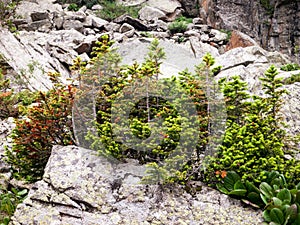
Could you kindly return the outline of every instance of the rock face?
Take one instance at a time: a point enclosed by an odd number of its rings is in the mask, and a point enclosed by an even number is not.
[[[51,224],[60,225],[70,224],[75,225],[96,225],[103,224],[107,225],[128,224],[193,224],[197,225],[220,224],[230,224],[234,225],[249,224],[258,224],[262,223],[261,211],[255,211],[249,208],[244,208],[238,200],[234,200],[225,195],[204,186],[196,195],[192,196],[179,188],[160,187],[155,185],[140,185],[141,178],[145,173],[145,168],[134,161],[118,164],[111,164],[107,159],[97,156],[93,151],[71,146],[65,147],[55,146],[46,168],[43,180],[36,182],[25,201],[18,206],[10,224],[15,225]]]
[[[199,1],[197,0],[180,0],[179,2],[181,3],[185,13],[188,17],[198,17],[199,15]]]
[[[299,134],[300,130],[300,124],[299,103],[300,89],[300,85],[299,83],[295,83],[291,85],[286,85],[285,88],[288,92],[288,94],[284,97],[283,101],[284,103],[281,112],[288,126],[288,133],[297,134]],[[295,71],[294,73],[298,72],[299,75],[300,71]]]
[[[230,39],[226,47],[226,51],[227,51],[234,48],[241,47],[246,47],[250,46],[257,45],[257,44],[253,39],[241,32],[235,30],[235,31],[232,32],[231,35]]]
[[[7,61],[7,62],[16,72],[21,74],[23,70],[28,69],[28,66],[38,62],[45,70],[54,71],[56,70],[62,72],[62,75],[65,75],[64,70],[61,66],[59,62],[51,57],[49,53],[39,46],[32,43],[27,46],[29,40],[23,40],[27,43],[23,43],[7,30],[0,28],[0,34],[1,38],[0,43],[0,50],[1,54]],[[39,90],[49,88],[51,85],[50,81],[47,78],[43,73],[43,71],[36,68],[31,75],[31,77],[23,77],[24,79],[29,81],[29,85],[31,88]]]
[[[226,0],[199,0],[200,9],[199,12],[201,18],[208,24],[216,28],[231,30],[238,30],[249,35],[253,38],[264,48],[271,51],[279,51],[294,56],[294,59],[299,61],[300,55],[299,47],[300,45],[300,24],[299,20],[300,16],[300,1],[286,1],[282,0],[274,1],[263,1],[266,2],[270,2],[270,4],[265,3],[263,4],[258,0],[245,1],[237,0],[230,1]]]

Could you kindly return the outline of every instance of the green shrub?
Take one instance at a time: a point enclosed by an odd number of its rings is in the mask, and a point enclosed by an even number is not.
[[[122,4],[117,3],[114,1],[101,1],[101,5],[103,8],[96,14],[101,18],[110,21],[114,20],[116,18],[125,14],[127,14],[132,17],[135,18],[139,17],[138,16],[138,13],[141,8],[142,7],[136,6],[126,6]]]
[[[134,65],[122,67],[122,71],[118,70],[118,66],[115,67],[105,84],[101,88],[101,92],[97,99],[97,106],[98,110],[97,121],[97,127],[101,141],[109,152],[109,154],[118,159],[126,157],[139,159],[143,163],[155,160],[158,158],[161,159],[168,154],[164,149],[169,148],[173,149],[176,144],[172,144],[167,141],[159,148],[155,149],[150,153],[146,151],[137,152],[133,149],[128,148],[116,139],[119,139],[113,134],[111,120],[111,108],[113,103],[127,85],[135,80],[143,82],[151,89],[151,81],[142,81],[146,76],[150,78],[156,76],[159,70],[160,60],[164,57],[164,53],[158,49],[158,42],[155,42],[152,47],[153,49],[145,63],[140,65],[135,63]],[[132,109],[129,116],[131,131],[134,135],[140,139],[144,139],[150,134],[149,125],[148,126],[149,120],[154,118],[158,115],[171,123],[176,119],[176,115],[169,117],[166,111],[171,110],[169,103],[161,99],[149,97],[150,98],[143,98],[138,102],[132,105]],[[110,57],[111,51],[101,54],[96,55],[101,58],[95,59],[101,61],[103,57]],[[166,138],[173,135],[171,130],[170,132],[165,134]],[[176,127],[174,131],[176,134]],[[158,54],[154,54],[155,51]],[[129,91],[127,94],[131,94]]]
[[[171,33],[171,34],[180,33],[184,33],[187,29],[189,23],[192,23],[192,19],[191,18],[187,18],[183,16],[181,16],[177,18],[176,17],[175,21],[169,24],[168,28]]]
[[[263,217],[266,223],[271,225],[273,224],[277,224],[296,225],[300,223],[300,183],[296,185],[294,189],[289,189],[276,184],[271,185],[266,182],[262,182],[259,187],[260,187],[261,197],[265,204],[266,205],[263,212]]]
[[[188,24],[184,21],[176,21],[172,22],[171,24],[169,24],[168,28],[171,33],[172,34],[179,33],[183,33],[187,30]]]
[[[68,10],[73,11],[78,11],[79,9],[78,5],[76,3],[72,3],[68,6]]]
[[[278,73],[275,67],[271,66],[265,73],[265,77],[261,78],[266,97],[251,96],[246,92],[247,90],[245,82],[241,82],[238,77],[232,77],[226,84],[225,79],[220,81],[225,98],[226,97],[228,120],[223,142],[217,155],[212,158],[206,170],[206,181],[212,185],[219,180],[221,171],[234,171],[241,177],[243,181],[247,180],[252,182],[256,185],[260,183],[265,176],[265,171],[277,171],[285,176],[289,185],[292,185],[300,181],[300,164],[298,160],[292,159],[288,160],[284,158],[284,141],[287,136],[282,127],[284,125],[278,116],[278,112],[281,106],[281,96],[286,92],[280,88],[283,84],[282,79],[277,78]]]
[[[246,203],[252,205],[253,207],[260,208],[264,207],[264,203],[261,198],[260,194],[260,190],[251,182],[250,183],[247,179],[244,183],[241,178],[237,173],[233,171],[229,171],[227,172],[223,171],[223,172],[219,174],[221,175],[222,179],[220,183],[217,183],[217,189],[223,193],[242,200]]]
[[[295,63],[290,63],[292,64],[287,64],[280,67],[281,70],[286,71],[291,71],[300,70],[300,66],[299,65]]]
[[[51,153],[52,145],[65,145],[74,144],[74,140],[72,136],[72,123],[71,114],[73,99],[74,101],[75,89],[71,86],[65,86],[57,82],[57,73],[49,73],[52,81],[56,82],[53,89],[46,92],[38,92],[34,101],[34,105],[25,107],[21,105],[19,107],[24,116],[23,118],[18,118],[15,120],[16,126],[13,130],[11,135],[13,142],[12,149],[7,148],[6,151],[7,162],[12,166],[13,174],[16,178],[24,178],[29,181],[40,180],[43,174],[44,168]]]
[[[27,195],[27,191],[26,189],[20,190],[13,188],[10,190],[4,189],[0,187],[0,224],[7,225],[9,224],[10,218],[13,214],[18,204],[22,202]]]
[[[92,142],[90,148],[99,150],[102,155],[109,155],[120,160],[127,158],[134,158],[145,164],[149,167],[149,176],[143,180],[149,182],[158,181],[159,174],[163,177],[172,169],[174,177],[168,177],[170,182],[178,181],[184,183],[194,175],[190,174],[192,162],[199,161],[200,151],[205,151],[205,144],[207,136],[207,122],[208,118],[206,112],[207,107],[205,99],[205,95],[202,89],[205,79],[199,79],[205,74],[212,74],[209,68],[213,63],[208,54],[205,58],[205,61],[198,67],[198,71],[195,75],[184,70],[177,78],[175,77],[165,80],[164,86],[160,87],[154,86],[159,72],[159,68],[165,53],[158,45],[157,39],[150,46],[148,55],[142,64],[134,63],[133,65],[117,66],[120,60],[118,55],[110,47],[112,43],[108,41],[108,37],[104,36],[94,52],[95,57],[92,59],[89,67],[81,66],[79,59],[73,68],[82,73],[82,80],[87,79],[85,83],[89,83],[89,79],[93,77],[97,80],[99,75],[106,74],[105,83],[100,86],[100,90],[96,98],[97,120],[96,125],[99,137],[90,134],[87,138]],[[137,89],[127,89],[128,85],[136,84],[142,84],[150,90],[162,90],[162,97],[166,91],[171,92],[177,97],[178,92],[176,88],[185,90],[186,94],[176,98],[176,104],[180,104],[186,102],[191,101],[192,106],[196,108],[198,114],[195,118],[195,124],[200,124],[200,127],[190,123],[191,127],[184,130],[188,135],[189,140],[191,136],[196,138],[195,133],[199,134],[199,143],[191,149],[182,146],[181,151],[182,155],[177,158],[169,158],[170,154],[175,150],[179,143],[179,138],[182,133],[183,121],[189,121],[183,115],[179,115],[174,104],[165,99],[151,96],[151,91],[148,97],[143,96],[139,98],[135,93],[139,93],[139,85],[136,86]],[[153,144],[156,139],[149,143],[145,144],[138,144],[138,150],[129,146],[132,135],[140,140],[146,139],[149,135],[159,132],[161,127],[168,128],[157,135],[163,139],[152,148]],[[162,167],[162,162],[167,162],[168,165],[176,165],[185,151],[193,151],[192,156],[186,161],[182,160],[180,169]],[[122,117],[112,118],[112,110],[113,103],[115,107],[113,115],[124,112],[126,107],[130,107],[130,113],[128,118],[124,122]],[[122,131],[116,124],[112,125],[112,121],[117,121],[119,125],[129,121],[130,130]],[[122,101],[116,100],[120,98],[125,98],[132,99],[130,96],[134,96],[140,100],[134,103],[126,101],[126,106],[122,105]],[[148,126],[154,120],[163,120],[161,126],[157,128]],[[122,136],[120,137],[118,128],[121,130]],[[127,140],[125,145],[122,140]]]
[[[288,85],[291,84],[295,83],[296,82],[300,82],[300,73],[296,74],[292,74],[291,77],[288,78],[284,80],[284,84]]]
[[[252,183],[247,180],[243,181],[237,173],[233,171],[228,171],[222,178],[221,182],[217,184],[217,187],[220,191],[233,197],[241,199],[245,203],[257,208],[263,208],[263,217],[266,223],[263,223],[272,225],[276,224],[295,225],[300,223],[300,182],[296,185],[295,183],[291,189],[288,188],[288,184],[284,176],[276,171],[266,172],[263,180],[257,187]]]
[[[175,21],[180,22],[185,22],[189,24],[190,23],[192,23],[193,19],[192,18],[188,18],[184,16],[180,16],[176,18]]]

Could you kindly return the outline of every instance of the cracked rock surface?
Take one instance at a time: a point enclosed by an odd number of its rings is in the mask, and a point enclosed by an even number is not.
[[[201,190],[196,195],[192,196],[178,187],[166,188],[155,185],[146,185],[140,184],[141,179],[145,173],[145,167],[139,164],[134,160],[130,160],[126,163],[111,163],[108,159],[98,156],[94,151],[72,146],[63,147],[55,146],[46,168],[43,180],[36,182],[30,191],[28,197],[18,206],[10,224],[15,225],[25,224],[30,225],[36,224],[59,225],[96,225],[103,224],[107,225],[126,224],[198,224],[230,224],[234,225],[249,224],[262,224],[261,211],[252,209],[244,206],[240,202],[203,185]]]

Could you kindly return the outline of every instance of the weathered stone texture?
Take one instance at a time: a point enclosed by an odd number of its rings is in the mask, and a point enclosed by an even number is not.
[[[290,55],[294,55],[296,61],[299,57],[299,52],[295,52],[295,47],[300,45],[300,1],[271,1],[271,5],[275,12],[268,10],[261,4],[259,0],[235,0],[231,1],[217,0],[199,0],[200,6],[200,17],[202,17],[205,22],[212,26],[220,29],[237,30],[247,34],[253,38],[264,48],[272,51],[276,50]]]
[[[112,164],[105,158],[97,156],[94,151],[84,149],[72,146],[65,147],[55,146],[46,168],[43,180],[36,183],[23,203],[19,205],[12,219],[11,225],[19,225],[24,224],[28,225],[39,224],[64,225],[68,224],[77,225],[123,225],[142,224],[146,225],[155,224],[184,224],[205,225],[212,224],[253,225],[262,223],[261,211],[243,207],[240,202],[205,186],[194,197],[178,187],[166,187],[162,189],[156,185],[140,185],[141,178],[145,175],[145,167],[137,164],[133,159],[126,163]]]

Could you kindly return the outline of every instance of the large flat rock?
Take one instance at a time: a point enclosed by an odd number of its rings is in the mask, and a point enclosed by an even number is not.
[[[132,160],[126,163],[113,164],[107,159],[96,155],[94,151],[72,146],[63,147],[55,146],[46,168],[43,180],[37,182],[30,191],[28,197],[19,205],[12,219],[11,225],[19,225],[24,224],[28,225],[39,224],[64,225],[68,224],[77,225],[96,225],[103,224],[107,225],[158,224],[229,224],[236,225],[247,224],[262,224],[261,211],[243,207],[240,202],[205,186],[193,197],[178,187],[160,189],[158,185],[140,185],[141,178],[145,173],[145,167]]]

